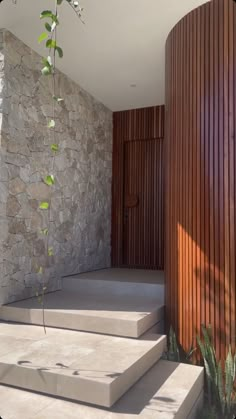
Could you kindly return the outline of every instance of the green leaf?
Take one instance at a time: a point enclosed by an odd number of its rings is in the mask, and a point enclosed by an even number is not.
[[[48,41],[46,43],[46,47],[49,48],[55,48],[56,50],[56,41],[52,39],[48,39]]]
[[[45,210],[47,210],[49,207],[49,203],[45,201],[43,202],[41,202],[39,208]]]
[[[59,57],[62,58],[63,56],[63,52],[62,48],[61,48],[58,46],[55,47],[55,48],[58,53]]]
[[[52,66],[52,62],[50,54],[47,58],[43,57],[42,59],[42,63],[46,66],[51,67]]]
[[[51,144],[51,149],[53,152],[57,152],[59,149],[59,148],[58,144]]]
[[[47,65],[51,67],[53,67],[52,60],[51,56],[49,55],[46,60],[46,65]]]
[[[169,342],[168,355],[168,359],[171,361],[179,362],[180,360],[179,348],[178,345],[177,341],[176,336],[172,327],[171,326],[169,333]]]
[[[222,371],[221,362],[219,362],[217,370],[217,384],[219,395],[219,397],[223,412],[225,409],[225,398],[223,386],[223,375]]]
[[[51,22],[56,22],[56,24],[60,24],[59,23],[57,15],[56,15],[50,10],[47,10],[43,11],[40,15],[40,19],[47,18],[51,19],[53,21]]]
[[[38,38],[38,43],[40,43],[46,39],[48,38],[48,34],[45,32],[41,33],[41,34]]]
[[[55,29],[57,25],[56,21],[55,23],[54,21],[51,26],[51,31],[52,33]]]
[[[47,21],[45,24],[45,27],[48,32],[52,32],[52,27]]]
[[[186,355],[186,360],[189,360],[197,349],[195,346],[195,349],[192,345],[191,347]]]
[[[56,96],[54,94],[53,98],[55,101],[59,103],[60,102],[64,101],[64,99]]]
[[[44,235],[48,235],[48,228],[44,228],[46,229],[41,229],[41,233]]]
[[[52,17],[52,21],[56,23],[58,26],[59,22],[57,15],[54,15],[53,13]]]
[[[53,175],[49,175],[44,178],[44,183],[48,185],[49,186],[53,186],[51,185],[55,184],[55,180]]]
[[[51,75],[52,73],[53,68],[52,61],[50,56],[46,57],[48,58],[43,58],[42,61],[44,65],[43,69],[41,70],[42,74],[48,76],[46,75]]]
[[[52,118],[48,123],[48,128],[54,128],[55,126],[55,122]]]
[[[51,247],[49,247],[48,252],[48,256],[53,256],[54,255],[53,250],[53,248]]]
[[[42,75],[47,76],[52,74],[52,68],[47,66],[45,66],[41,71]]]
[[[41,12],[40,17],[40,19],[45,18],[52,18],[53,14],[52,11],[48,10],[43,10],[45,11]]]
[[[234,362],[232,354],[231,346],[230,345],[229,349],[225,364],[225,382],[226,402],[226,406],[229,413],[232,406],[232,397],[234,385]]]
[[[57,5],[61,5],[63,1],[64,0],[57,0]]]

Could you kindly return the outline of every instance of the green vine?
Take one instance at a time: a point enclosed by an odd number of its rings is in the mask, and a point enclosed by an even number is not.
[[[54,0],[54,10],[45,10],[41,12],[40,17],[41,20],[47,20],[44,24],[45,31],[42,32],[38,38],[39,43],[45,42],[45,46],[48,51],[47,56],[42,59],[43,66],[41,70],[42,76],[51,77],[52,81],[52,118],[48,120],[47,126],[52,132],[53,141],[50,147],[51,153],[53,154],[51,171],[44,177],[43,181],[48,187],[52,187],[55,183],[54,167],[56,154],[59,150],[59,145],[56,140],[56,132],[55,109],[56,104],[59,104],[64,100],[56,94],[56,82],[55,78],[56,70],[56,58],[63,58],[63,49],[58,45],[57,38],[57,29],[59,25],[59,17],[58,8],[62,5],[63,1],[67,2],[81,22],[84,23],[82,20],[82,14],[83,8],[80,6],[78,1],[72,0]],[[47,201],[42,201],[39,205],[39,209],[45,211],[45,210],[49,212],[49,223],[48,228],[44,228],[39,232],[46,237],[46,256],[50,258],[54,256],[53,248],[49,246],[51,210],[51,199]],[[43,326],[46,334],[45,315],[45,291],[47,290],[44,279],[44,270],[41,265],[38,269],[38,273],[42,276],[42,289],[36,292],[38,300],[42,307],[43,313]]]
[[[41,20],[46,21],[44,24],[44,30],[37,39],[39,43],[45,42],[45,46],[48,51],[47,56],[42,58],[43,66],[41,70],[42,75],[48,77],[52,77],[52,118],[48,120],[47,126],[52,132],[53,138],[53,142],[50,146],[50,150],[53,155],[51,171],[43,178],[43,182],[49,187],[52,187],[55,183],[54,166],[56,153],[59,151],[59,145],[56,140],[56,132],[55,109],[56,102],[59,105],[64,99],[56,95],[56,85],[55,81],[56,67],[56,61],[57,57],[61,59],[63,56],[63,49],[57,44],[57,29],[59,25],[59,16],[58,9],[65,1],[75,14],[83,24],[82,15],[83,9],[80,5],[79,1],[75,0],[54,0],[54,5],[53,10],[43,10],[40,15]],[[50,223],[51,199],[40,202],[39,207],[40,210],[49,212],[49,223],[48,228],[44,228],[40,230],[40,233],[46,237],[46,257],[50,258],[54,255],[53,248],[49,246]],[[44,299],[47,288],[45,284],[44,271],[43,267],[41,265],[38,269],[38,274],[42,276],[42,288],[35,292],[39,302],[42,306],[43,314],[43,326],[46,334],[45,315],[45,310]],[[12,0],[15,5],[18,0]],[[4,0],[0,0],[1,4]]]

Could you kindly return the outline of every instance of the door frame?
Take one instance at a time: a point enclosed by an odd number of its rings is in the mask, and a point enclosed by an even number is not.
[[[164,188],[163,182],[164,178],[163,171],[163,144],[157,145],[158,141],[163,142],[163,139],[159,138],[150,138],[146,139],[129,141],[124,141],[123,144],[123,190],[123,220],[122,243],[122,263],[121,267],[127,268],[138,269],[143,269],[156,270],[165,268],[163,264],[127,264],[124,262],[126,258],[126,245],[127,247],[126,239],[126,235],[125,228],[126,224],[125,219],[125,211],[126,207],[125,203],[126,197],[126,158],[127,160],[126,149],[130,143],[140,143],[140,147],[143,143],[152,142],[156,142],[156,152],[160,152],[159,156],[161,165],[157,167],[162,180],[161,185],[159,191],[159,193],[161,189],[161,205],[159,208],[158,206],[159,218],[162,214],[162,220],[164,220],[164,201],[163,186]],[[164,231],[162,228],[161,233],[161,237],[157,237],[158,244],[163,241],[164,235]],[[164,245],[163,249],[159,251],[160,259],[164,259]],[[159,219],[157,222],[158,226],[160,223]],[[147,231],[149,227],[146,225]]]
[[[165,113],[165,105],[151,107],[117,112],[113,112],[113,152],[112,175],[112,200],[111,223],[111,267],[128,267],[123,264],[123,236],[124,214],[123,212],[124,204],[124,143],[128,141],[158,139],[164,139]]]

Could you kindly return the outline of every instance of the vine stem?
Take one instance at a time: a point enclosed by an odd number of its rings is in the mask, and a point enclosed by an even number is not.
[[[53,48],[53,54],[52,51],[52,47],[51,49],[50,47],[49,52],[50,57],[52,54],[52,64],[53,68],[51,78],[52,76],[52,116],[54,122],[55,120],[55,102],[54,98],[56,95],[55,71],[56,69],[56,50],[57,49]],[[51,206],[52,200],[51,196],[49,200],[48,223],[48,233],[46,237],[46,259],[50,258],[49,251],[49,241],[51,226]],[[45,334],[46,334],[45,313],[45,278],[43,274],[43,279],[42,284],[43,288],[42,293],[42,303],[43,321],[43,325]],[[56,25],[51,35],[50,39],[53,39],[56,44],[57,40],[57,25]],[[55,155],[53,154],[52,158],[52,162],[51,175],[53,175],[54,168],[55,162]],[[58,16],[58,11],[57,0],[55,0],[54,12],[55,16]],[[52,129],[53,137],[53,143],[55,143],[55,124]]]
[[[85,24],[85,23],[82,19],[80,13],[76,11],[76,10],[70,2],[67,2],[74,12],[78,18],[81,22],[81,23]]]
[[[53,48],[53,55],[52,52],[52,46],[49,49],[49,55],[52,61],[52,74],[51,72],[52,80],[52,98],[53,102],[52,109],[53,119],[54,123],[52,128],[53,130],[53,142],[55,145],[55,133],[56,135],[55,126],[55,102],[56,82],[55,78],[56,66],[56,48]],[[42,292],[40,296],[40,301],[42,306],[43,324],[45,334],[46,334],[45,311],[45,292],[46,288],[45,283],[45,277],[43,269],[40,266],[40,273],[42,273]],[[51,195],[49,199],[48,218],[48,231],[46,237],[45,249],[46,253],[46,259],[52,256],[49,251],[49,239],[51,227],[51,205],[52,199]],[[81,22],[81,23],[85,24],[81,17],[81,13],[83,9],[80,7],[78,9],[67,0],[67,2]],[[56,20],[54,29],[51,31],[50,40],[54,40],[56,46],[57,38],[57,26],[59,22]],[[53,0],[55,1],[54,6],[54,15],[58,18],[58,5],[57,0]],[[51,176],[53,176],[54,167],[55,163],[55,154],[53,154],[52,159],[52,163]],[[18,0],[12,0],[13,3],[16,4]],[[1,2],[4,0],[0,0],[0,4]],[[35,295],[39,295],[38,293]]]

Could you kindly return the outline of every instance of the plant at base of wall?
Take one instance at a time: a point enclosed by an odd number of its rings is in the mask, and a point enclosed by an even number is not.
[[[170,330],[168,336],[168,344],[167,351],[164,353],[163,358],[169,361],[176,362],[180,362],[189,364],[191,361],[192,356],[196,350],[196,348],[191,347],[187,354],[183,354],[183,351],[180,350],[177,340],[176,335],[172,326],[171,325]]]
[[[176,335],[172,327],[171,325],[171,327],[168,336],[168,346],[166,351],[163,356],[163,359],[165,359],[169,361],[178,362],[180,362],[180,354],[179,347],[177,341]]]
[[[202,326],[203,341],[197,336],[197,340],[204,363],[207,385],[207,405],[209,410],[215,414],[214,418],[219,419],[231,419],[235,418],[236,412],[236,354],[233,355],[230,346],[223,368],[221,361],[217,362],[215,349],[213,344],[212,337],[211,327],[207,327]]]
[[[211,326],[206,327],[202,325],[202,339],[197,335],[197,341],[202,357],[204,363],[207,388],[205,394],[205,402],[203,408],[197,412],[196,419],[236,419],[236,354],[233,355],[230,346],[224,364],[224,368],[222,368],[222,362],[217,362],[215,349],[212,338]],[[177,341],[176,334],[171,326],[168,337],[168,347],[166,352],[164,353],[163,358],[170,361],[179,362],[190,363],[191,358],[196,349],[191,349],[187,355],[183,355]]]

